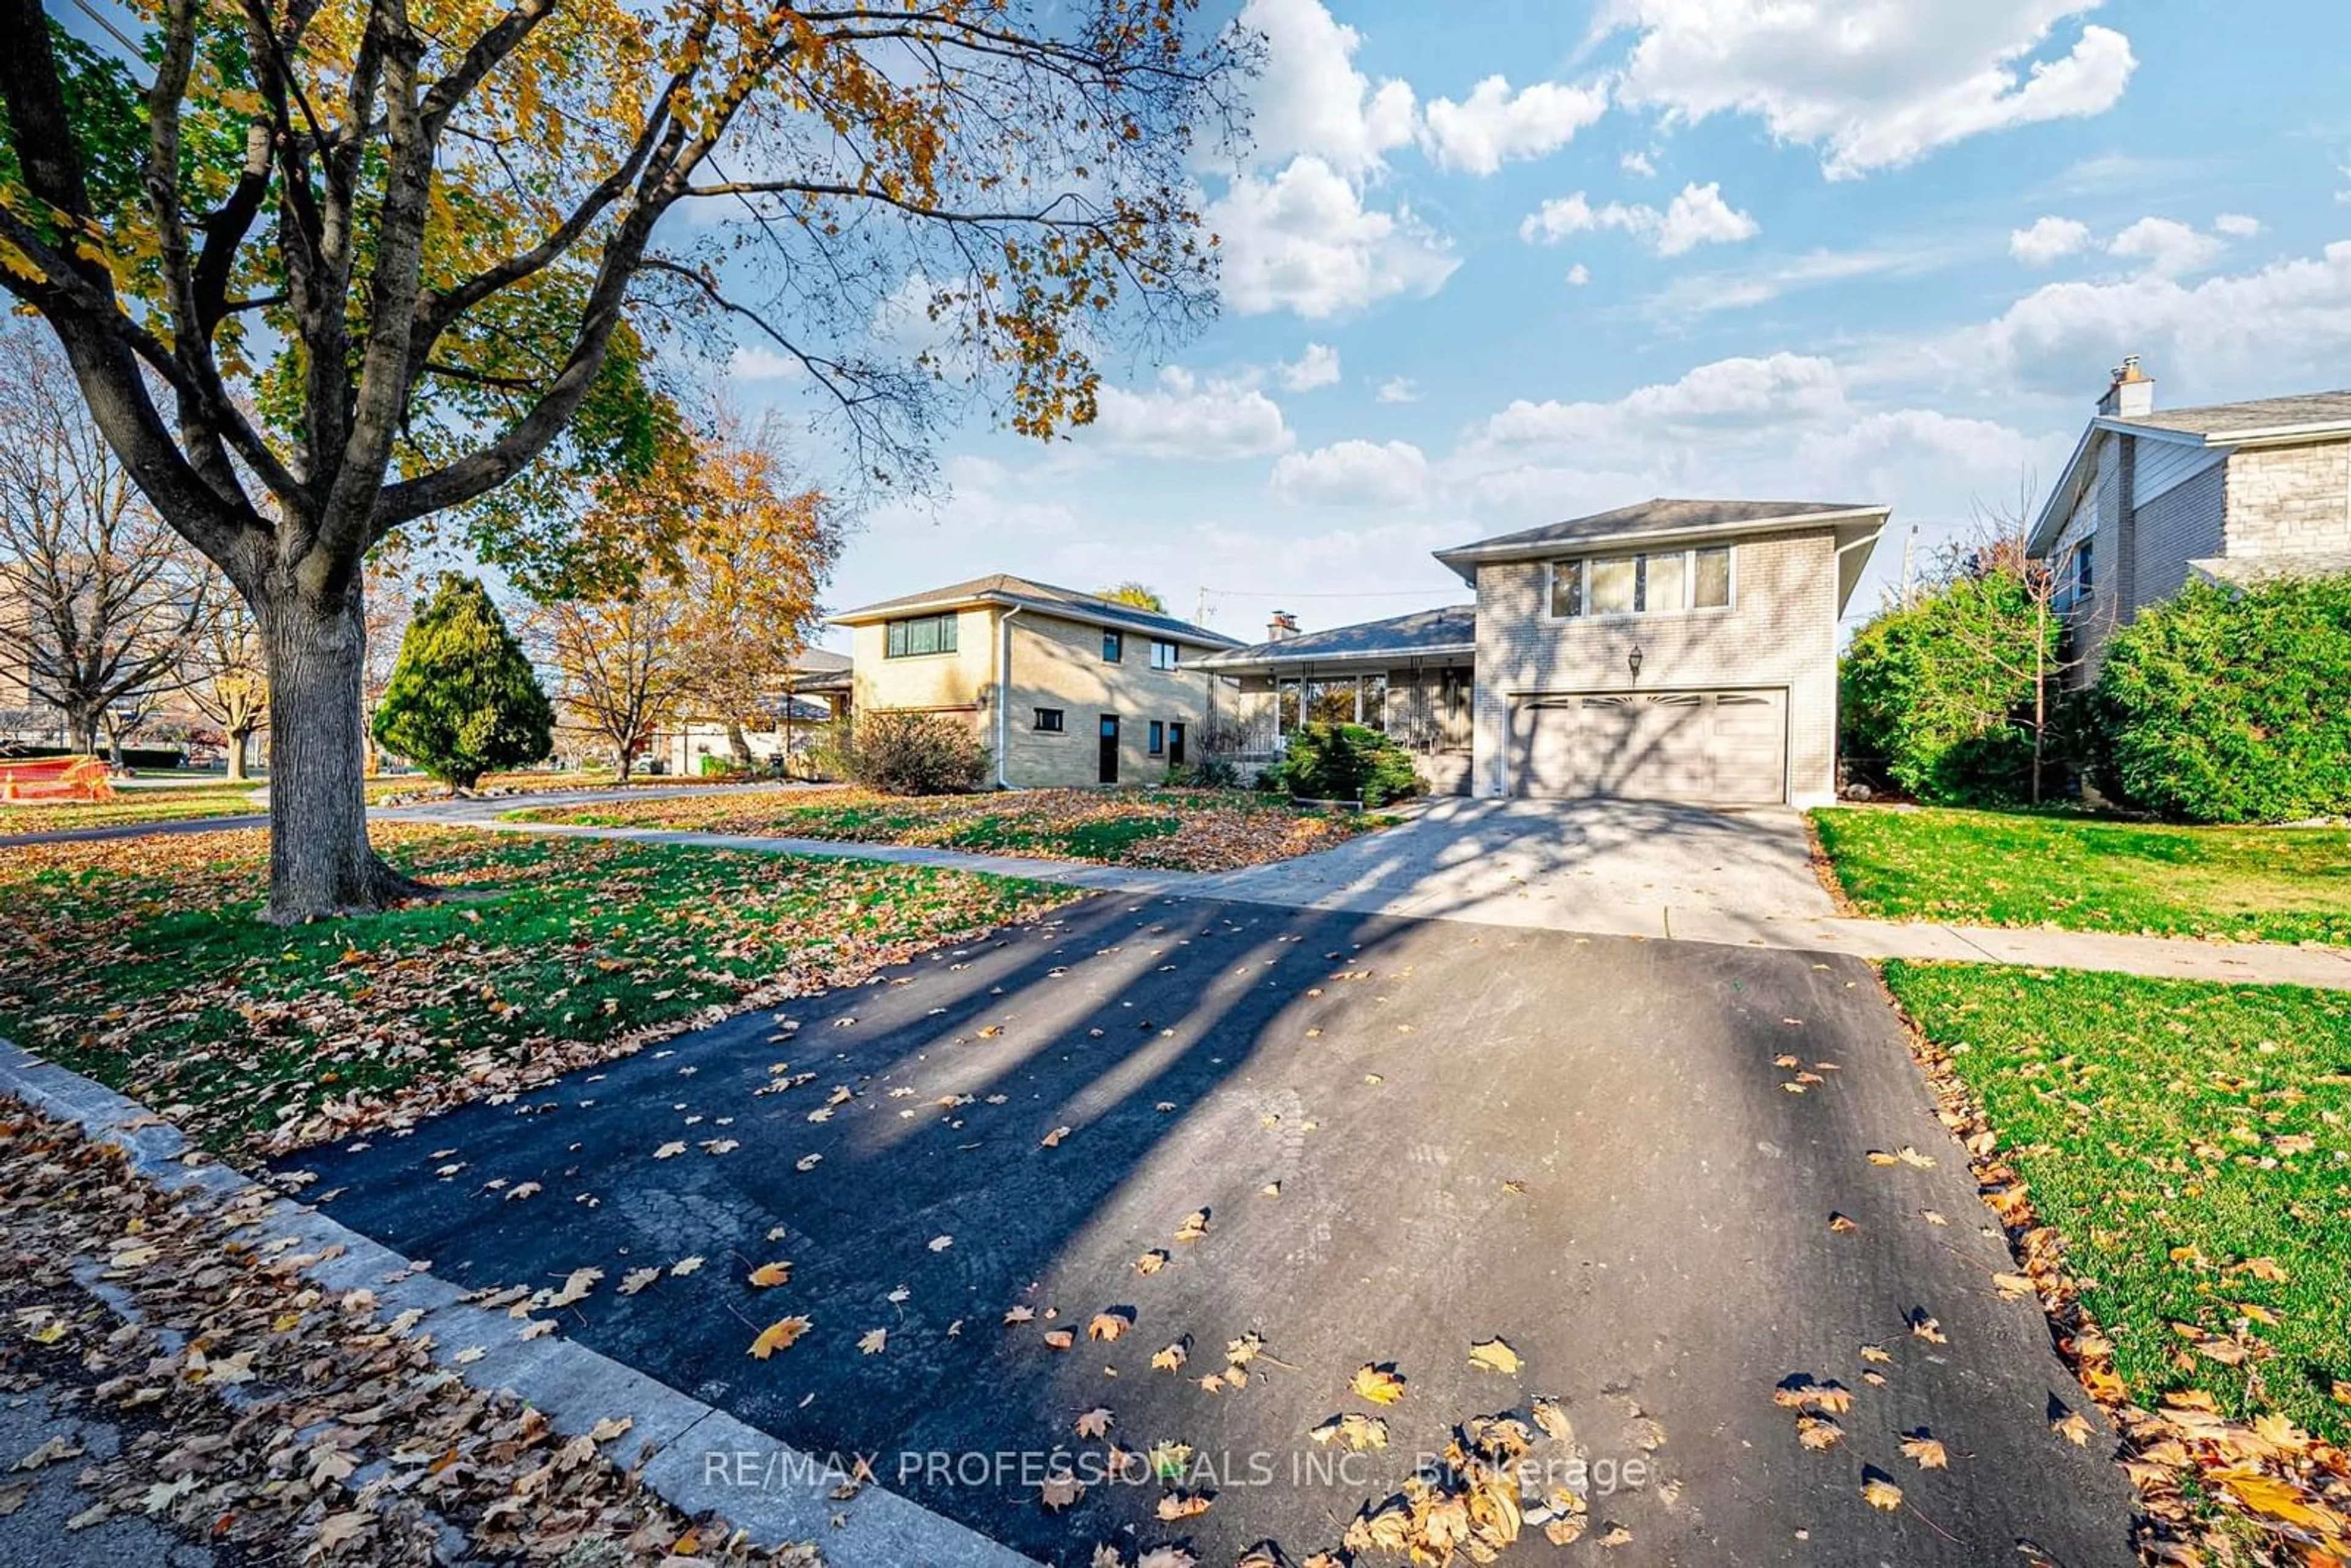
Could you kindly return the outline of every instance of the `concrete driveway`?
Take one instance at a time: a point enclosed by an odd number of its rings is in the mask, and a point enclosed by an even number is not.
[[[1443,799],[1421,808],[1403,824],[1309,857],[1204,879],[1196,890],[1205,894],[1353,912],[1447,918],[1519,926],[1731,942],[1746,940],[1773,918],[1834,915],[1835,908],[1813,871],[1802,814],[1786,808],[1711,809],[1665,802]]]
[[[1106,895],[967,951],[935,953],[865,987],[731,1022],[533,1093],[301,1159],[333,1215],[466,1285],[549,1284],[593,1265],[605,1281],[564,1315],[564,1331],[813,1454],[867,1455],[882,1484],[1053,1564],[1182,1541],[1211,1564],[1270,1538],[1295,1562],[1337,1545],[1350,1518],[1392,1495],[1461,1421],[1557,1399],[1575,1434],[1538,1449],[1547,1474],[1588,1494],[1594,1539],[1613,1523],[1630,1534],[1611,1560],[1642,1563],[2126,1563],[2129,1502],[2103,1427],[2081,1448],[2053,1433],[2051,1414],[2085,1404],[2053,1354],[2039,1308],[1993,1288],[2009,1260],[1867,967],[1846,958],[1196,900]],[[1057,1457],[1100,1459],[1111,1443],[1134,1454],[1186,1444],[1187,1490],[1213,1495],[1206,1512],[1164,1521],[1160,1486],[1101,1481],[1056,1512],[1036,1485]],[[1790,1378],[1849,1388],[1841,1444],[1813,1452],[1773,1393]],[[1388,1446],[1353,1455],[1308,1435],[1342,1413],[1384,1416]],[[1363,1365],[1393,1364],[1405,1393],[1382,1408],[1350,1392]],[[787,1314],[810,1320],[799,1343],[755,1360],[753,1338]],[[1499,1337],[1524,1362],[1516,1375],[1472,1369],[1470,1346]],[[1948,1448],[1949,1468],[1921,1470],[1900,1449],[1923,1427]],[[1242,1386],[1224,1378],[1231,1344],[1262,1335]],[[1883,1473],[1904,1495],[1891,1512],[1865,1501],[1864,1480]],[[750,1270],[783,1260],[789,1282],[754,1290]],[[1534,1531],[1505,1561],[1554,1560]],[[703,1458],[756,1479],[759,1456]],[[1909,1146],[1919,1160],[1877,1166],[1867,1153]],[[632,1295],[615,1286],[642,1269],[664,1270]],[[1089,1338],[1103,1312],[1123,1332]]]

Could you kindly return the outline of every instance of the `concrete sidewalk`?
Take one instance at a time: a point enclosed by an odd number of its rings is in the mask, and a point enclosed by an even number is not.
[[[1415,915],[1480,925],[1845,955],[1866,959],[1909,958],[2089,970],[2191,980],[2351,989],[2351,949],[2310,946],[2238,944],[2054,930],[1897,922],[1810,914],[1751,915],[1672,904],[1561,904],[1529,895],[1487,899],[1448,909],[1398,908],[1393,896],[1340,886],[1299,898],[1280,896],[1280,883],[1252,879],[1254,872],[1205,873],[1135,869],[906,846],[650,829],[615,829],[497,821],[492,800],[474,813],[444,812],[429,820],[498,831],[604,838],[756,852],[869,860],[1025,878],[1100,892],[1208,898],[1355,914]],[[385,820],[406,820],[403,812],[386,812]]]

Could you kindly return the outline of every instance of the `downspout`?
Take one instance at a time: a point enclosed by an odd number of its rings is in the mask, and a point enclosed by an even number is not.
[[[996,783],[998,789],[1011,789],[1006,773],[1008,747],[1009,722],[1009,677],[1011,673],[1012,622],[1026,606],[1013,605],[1005,611],[999,621],[1000,634],[997,674],[998,737]]]

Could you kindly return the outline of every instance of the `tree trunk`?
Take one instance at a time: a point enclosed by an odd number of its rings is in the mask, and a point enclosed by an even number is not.
[[[360,692],[364,635],[360,592],[355,582],[336,602],[317,603],[298,591],[286,591],[256,607],[266,651],[271,737],[269,920],[278,924],[379,910],[392,901],[428,891],[375,858],[367,838]]]
[[[66,713],[68,749],[78,754],[96,755],[98,749],[97,739],[99,727],[95,711],[86,708],[68,708]]]
[[[633,759],[633,746],[632,740],[624,738],[616,744],[616,782],[624,784],[630,781]]]
[[[248,751],[251,730],[232,730],[227,733],[226,761],[226,781],[242,782],[248,779]]]
[[[753,766],[753,759],[746,733],[739,716],[729,716],[726,727],[732,769],[738,772],[748,772]]]

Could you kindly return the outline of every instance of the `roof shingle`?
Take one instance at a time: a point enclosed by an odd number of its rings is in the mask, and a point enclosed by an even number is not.
[[[1437,649],[1475,644],[1475,604],[1460,604],[1376,621],[1320,630],[1217,653],[1203,663],[1218,667],[1278,660],[1348,659],[1384,655],[1409,656]]]
[[[1469,552],[1492,553],[1517,547],[1597,541],[1621,536],[1722,529],[1740,525],[1882,509],[1859,504],[1815,502],[1680,499],[1660,497],[1600,513],[1489,538],[1437,553],[1439,559]]]
[[[2254,431],[2316,425],[2351,424],[2351,389],[2152,412],[2123,423],[2213,437]]]
[[[831,618],[835,623],[856,623],[925,605],[987,601],[1026,605],[1092,622],[1124,626],[1204,646],[1228,648],[1238,646],[1238,640],[1174,617],[1087,593],[1005,573],[998,573],[875,602],[840,612]]]

